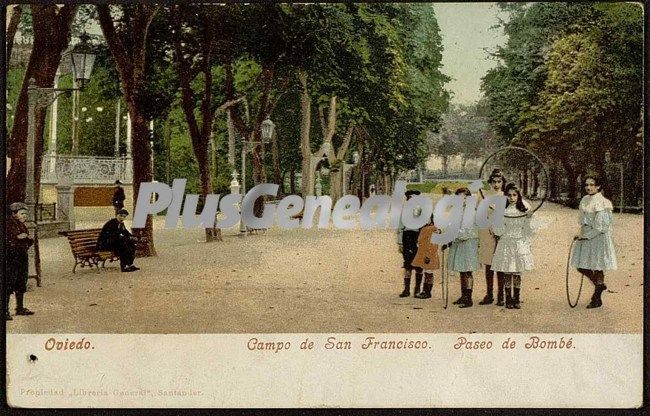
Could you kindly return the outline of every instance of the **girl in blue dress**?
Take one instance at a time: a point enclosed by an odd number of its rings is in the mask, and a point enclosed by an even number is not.
[[[474,223],[470,226],[465,228],[461,227],[457,236],[450,246],[448,258],[448,270],[460,272],[461,293],[461,297],[453,303],[464,309],[473,306],[472,298],[473,282],[473,272],[479,270],[478,246],[479,246],[478,230]],[[468,188],[458,188],[455,193],[457,195],[463,195],[465,198],[472,195]]]
[[[581,227],[579,233],[574,237],[575,243],[572,255],[571,265],[576,268],[594,284],[595,289],[590,302],[587,308],[597,308],[602,306],[601,295],[607,288],[604,282],[604,270],[617,270],[617,261],[612,236],[613,204],[602,195],[598,177],[593,175],[587,175],[584,181],[585,190],[587,194],[581,199],[579,207],[580,212],[579,223]]]

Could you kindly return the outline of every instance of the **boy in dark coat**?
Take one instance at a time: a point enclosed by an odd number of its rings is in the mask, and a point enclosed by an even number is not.
[[[403,257],[404,279],[404,288],[399,297],[410,297],[410,292],[411,272],[415,270],[415,288],[413,293],[414,297],[420,293],[420,287],[422,280],[423,269],[419,267],[413,267],[412,262],[416,255],[418,249],[417,244],[420,230],[406,227],[403,223],[400,216],[400,220],[397,232],[397,238],[398,248]],[[405,193],[407,201],[413,196],[421,193],[416,190],[410,190]]]
[[[116,216],[105,224],[100,233],[97,243],[98,250],[107,251],[112,251],[118,255],[120,259],[121,272],[132,272],[140,269],[133,264],[136,249],[135,242],[139,240],[127,230],[124,224],[124,220],[128,214],[128,210],[121,209],[116,212]]]
[[[16,315],[32,315],[35,313],[24,307],[24,294],[27,290],[28,270],[28,249],[35,241],[29,237],[28,229],[25,224],[27,217],[27,206],[22,203],[12,203],[10,206],[10,216],[7,217],[6,224],[6,257],[7,265],[5,282],[6,290],[6,320],[12,320],[9,310],[9,302],[11,294],[15,292],[16,298]]]

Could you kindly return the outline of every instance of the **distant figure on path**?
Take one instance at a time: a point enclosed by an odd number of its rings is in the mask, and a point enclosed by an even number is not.
[[[132,272],[140,269],[133,265],[136,249],[135,243],[139,239],[132,235],[126,228],[124,224],[124,220],[129,213],[126,209],[121,209],[116,212],[115,217],[107,222],[103,227],[100,233],[97,243],[98,250],[107,251],[112,251],[118,255],[120,259],[121,272]]]
[[[113,195],[112,200],[112,204],[116,212],[124,208],[124,202],[126,198],[124,189],[121,187],[122,183],[118,180],[116,180],[115,183],[116,186]]]

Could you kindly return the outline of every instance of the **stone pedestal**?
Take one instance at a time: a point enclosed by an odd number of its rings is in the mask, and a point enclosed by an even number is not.
[[[230,190],[231,194],[239,194],[240,192],[240,185],[237,179],[239,174],[235,171],[234,170],[231,176],[232,176],[232,180],[230,184]]]
[[[67,221],[69,224],[69,229],[74,231],[75,227],[74,202],[74,187],[68,182],[61,181],[56,185],[57,197],[57,219],[60,221]]]

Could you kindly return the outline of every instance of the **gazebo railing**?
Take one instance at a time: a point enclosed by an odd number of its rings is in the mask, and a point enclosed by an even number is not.
[[[113,157],[77,156],[47,154],[43,157],[41,182],[46,183],[58,183],[62,178],[74,184],[112,184],[115,180],[119,180],[125,184],[132,183],[131,158],[121,157],[117,158]]]

